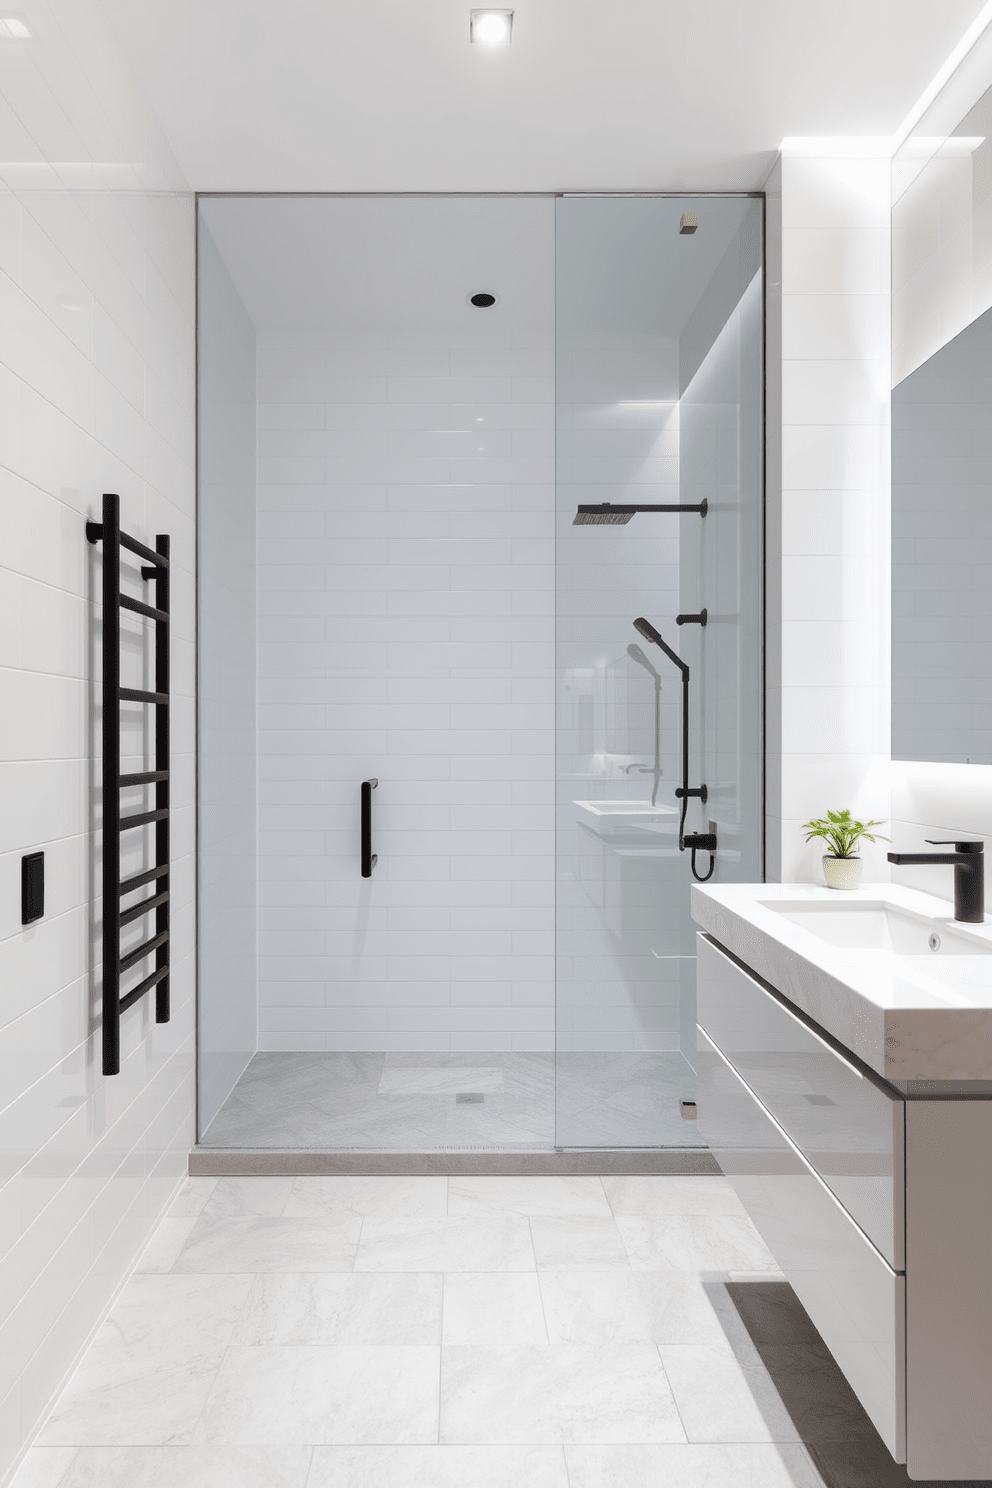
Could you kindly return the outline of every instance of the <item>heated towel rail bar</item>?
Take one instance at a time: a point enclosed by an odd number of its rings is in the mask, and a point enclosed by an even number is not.
[[[361,783],[361,876],[367,879],[371,877],[379,856],[372,852],[372,792],[378,785],[378,778],[371,778]]]
[[[102,708],[103,778],[103,1074],[109,1076],[120,1072],[120,1014],[155,988],[156,1023],[170,1020],[170,886],[169,799],[170,777],[169,715],[169,535],[157,535],[155,551],[120,530],[120,496],[106,493],[103,498],[103,521],[85,524],[89,543],[103,542],[103,695]],[[154,691],[120,686],[120,611],[124,609],[155,622]],[[155,708],[155,767],[151,770],[121,774],[120,705],[123,701],[147,704]],[[154,823],[154,866],[126,879],[121,879],[121,833]],[[142,579],[154,582],[154,605],[123,595],[120,588],[121,549],[147,561],[141,569]],[[120,791],[125,787],[154,785],[154,808],[121,816]],[[154,934],[121,956],[121,929],[148,914],[154,914]],[[154,969],[122,995],[121,976],[154,955]],[[122,910],[121,900],[149,883],[155,887],[152,895]]]

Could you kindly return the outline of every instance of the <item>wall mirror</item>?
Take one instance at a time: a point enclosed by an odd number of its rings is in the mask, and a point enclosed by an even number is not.
[[[892,273],[892,343],[894,387],[892,397],[892,757],[896,760],[992,764],[992,308],[992,93],[990,89],[962,119],[943,118],[953,105],[935,106],[893,160]]]
[[[992,311],[985,312],[894,388],[892,404],[892,757],[900,760],[992,764]]]

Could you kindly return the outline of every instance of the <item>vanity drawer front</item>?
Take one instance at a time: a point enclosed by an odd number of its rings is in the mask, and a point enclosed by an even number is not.
[[[854,1067],[703,934],[697,936],[698,1022],[895,1270],[904,1270],[904,1102]]]
[[[896,1461],[905,1461],[905,1279],[890,1268],[700,1028],[699,1037],[698,1119],[703,1137]]]

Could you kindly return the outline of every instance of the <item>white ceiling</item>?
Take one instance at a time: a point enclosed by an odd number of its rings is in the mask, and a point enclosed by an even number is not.
[[[982,0],[517,0],[512,46],[492,51],[468,44],[468,0],[160,0],[103,0],[193,188],[220,191],[537,191],[580,189],[758,189],[783,136],[892,133],[982,7]]]

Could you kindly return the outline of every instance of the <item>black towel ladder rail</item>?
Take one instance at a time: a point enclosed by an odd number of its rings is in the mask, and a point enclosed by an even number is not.
[[[157,535],[154,551],[120,529],[120,500],[118,494],[103,495],[103,523],[86,522],[86,535],[89,543],[103,542],[103,691],[102,714],[103,756],[103,1075],[110,1076],[120,1072],[120,1021],[122,1013],[154,988],[156,1023],[170,1021],[170,841],[169,644],[170,634],[169,535]],[[155,629],[155,691],[125,688],[120,685],[120,614],[123,609],[153,621]],[[121,774],[120,702],[137,702],[155,707],[155,769]],[[154,823],[155,866],[121,881],[121,832]],[[121,549],[146,560],[141,577],[155,584],[154,606],[120,593]],[[154,809],[121,816],[120,789],[140,785],[154,785]],[[121,928],[153,912],[154,932],[141,944],[121,957]],[[121,976],[154,955],[154,969],[126,993],[121,992]],[[122,911],[121,898],[146,884],[154,884],[153,895]]]

